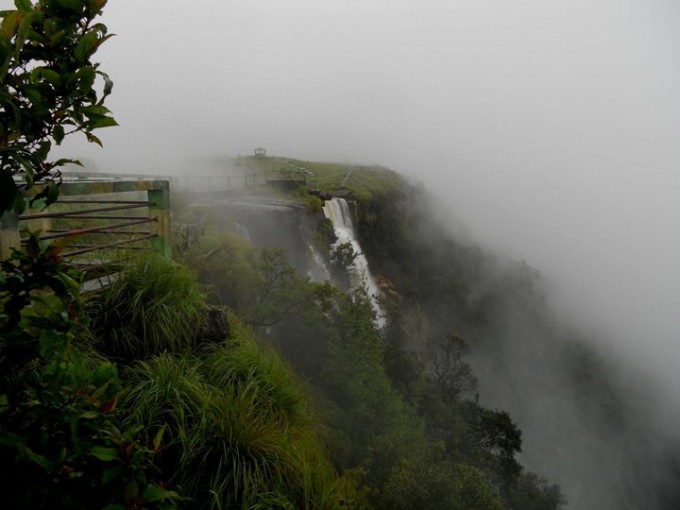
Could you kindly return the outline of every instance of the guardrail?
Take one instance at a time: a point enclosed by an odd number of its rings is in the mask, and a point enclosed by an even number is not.
[[[169,184],[167,180],[88,180],[64,181],[60,186],[60,199],[45,210],[27,212],[19,216],[8,211],[0,217],[0,256],[3,260],[10,256],[12,248],[18,249],[27,240],[28,232],[38,232],[38,238],[63,243],[62,256],[71,259],[75,265],[82,265],[92,269],[97,263],[112,258],[106,255],[113,250],[133,250],[153,249],[167,257],[171,254],[169,196]],[[30,191],[40,193],[40,185]]]

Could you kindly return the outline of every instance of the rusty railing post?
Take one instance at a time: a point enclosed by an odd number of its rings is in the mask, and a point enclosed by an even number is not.
[[[152,203],[149,209],[150,216],[155,220],[151,225],[151,232],[157,236],[150,241],[157,252],[167,258],[171,258],[171,230],[170,209],[169,186],[168,181],[154,181],[154,189],[147,190],[148,201]]]

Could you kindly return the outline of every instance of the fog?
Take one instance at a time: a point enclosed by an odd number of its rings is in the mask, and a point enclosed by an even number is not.
[[[666,390],[659,405],[669,421],[680,407],[678,371],[680,319],[680,150],[680,70],[680,4],[671,0],[448,0],[270,0],[181,2],[177,0],[111,1],[102,20],[117,37],[107,42],[96,56],[116,84],[108,104],[121,126],[99,133],[104,149],[73,141],[64,144],[63,154],[91,159],[101,171],[200,171],[208,157],[251,153],[254,147],[265,146],[270,154],[304,159],[382,164],[416,178],[440,196],[482,244],[534,265],[543,274],[558,312],[604,346],[608,353],[659,381]]]

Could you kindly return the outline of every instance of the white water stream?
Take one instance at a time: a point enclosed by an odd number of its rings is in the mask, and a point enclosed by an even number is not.
[[[354,261],[354,268],[353,275],[356,277],[352,284],[355,288],[362,284],[366,286],[373,307],[376,313],[378,326],[382,327],[386,322],[385,314],[378,301],[379,291],[376,283],[370,272],[367,261],[363,253],[360,245],[355,236],[351,213],[347,202],[342,198],[335,198],[325,201],[323,208],[324,215],[332,222],[337,241],[333,244],[333,248],[346,243],[351,245],[354,251],[357,255]]]

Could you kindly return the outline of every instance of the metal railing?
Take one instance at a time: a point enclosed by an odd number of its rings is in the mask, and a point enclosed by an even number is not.
[[[114,271],[121,259],[121,252],[128,254],[138,251],[153,249],[167,257],[171,254],[169,198],[169,184],[167,180],[140,179],[136,180],[82,180],[61,182],[59,200],[45,210],[29,211],[19,216],[9,212],[0,217],[0,256],[3,260],[10,256],[12,248],[18,249],[27,242],[30,232],[42,240],[50,240],[62,245],[61,255],[76,266],[91,274],[103,274]],[[40,193],[40,185],[30,190],[34,193]]]
[[[193,193],[210,192],[239,191],[247,189],[247,188],[265,183],[264,173],[252,172],[248,172],[241,174],[223,174],[217,173],[210,175],[185,175],[172,177],[173,184],[182,189]]]

